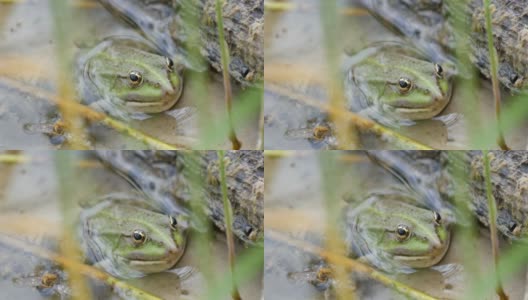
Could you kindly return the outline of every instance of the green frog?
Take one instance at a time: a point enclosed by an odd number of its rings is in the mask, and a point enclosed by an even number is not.
[[[409,273],[418,268],[426,268],[437,264],[445,255],[450,243],[450,223],[446,221],[440,213],[435,211],[418,206],[416,200],[407,192],[395,190],[370,192],[365,199],[358,206],[349,205],[345,211],[345,240],[349,248],[349,253],[362,259],[382,270],[389,272],[396,272]]]
[[[156,50],[147,42],[134,37],[110,37],[102,41],[94,47],[80,53],[77,58],[76,79],[76,84],[80,101],[96,110],[101,111],[121,120],[127,121],[131,119],[142,120],[150,118],[152,114],[163,112],[177,120],[181,124],[181,128],[195,128],[194,124],[197,113],[194,107],[173,108],[180,98],[183,88],[183,65],[175,62],[170,58],[157,54]],[[27,133],[43,133],[49,135],[53,145],[61,145],[66,142],[74,142],[89,148],[93,146],[88,136],[74,137],[68,132],[60,114],[53,111],[44,123],[30,123],[23,125]]]
[[[407,190],[392,185],[389,189],[370,192],[358,200],[351,194],[345,196],[345,200],[350,203],[344,208],[341,223],[342,235],[345,242],[347,255],[355,258],[389,274],[400,273],[412,273],[418,269],[431,267],[439,263],[445,255],[450,245],[450,222],[439,212],[425,208],[415,196]],[[332,275],[332,268],[321,258],[297,249],[281,246],[272,239],[266,240],[265,259],[271,261],[281,260],[285,261],[277,264],[270,263],[269,271],[275,272],[283,267],[288,270],[288,278],[295,281],[302,282],[308,281],[319,290],[324,291],[336,283]],[[322,243],[324,237],[307,233],[303,238],[317,245]],[[289,271],[298,267],[294,264],[302,264],[304,271]]]
[[[104,40],[85,54],[79,57],[79,65],[78,88],[81,97],[85,103],[119,118],[125,120],[129,118],[142,119],[147,118],[145,114],[165,112],[176,104],[181,96],[183,87],[182,67],[169,58],[158,54],[145,42],[138,41],[131,38],[109,38]]]
[[[185,251],[188,223],[184,215],[167,215],[162,213],[149,203],[142,199],[139,195],[131,194],[111,194],[97,200],[96,204],[89,207],[85,207],[80,215],[79,234],[83,249],[89,262],[115,276],[121,278],[135,278],[142,277],[150,273],[162,272],[170,269],[178,262]]]
[[[423,59],[417,51],[398,45],[375,45],[360,52],[352,58],[356,60],[348,71],[345,80],[346,93],[352,110],[361,112],[385,125],[391,125],[412,124],[414,120],[430,119],[438,115],[447,105],[450,101],[452,89],[451,79],[454,74],[449,66],[436,63]]]

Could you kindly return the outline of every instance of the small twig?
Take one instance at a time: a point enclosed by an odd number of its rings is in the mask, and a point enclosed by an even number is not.
[[[264,150],[264,132],[265,134],[264,128],[265,124],[264,123],[264,101],[261,101],[260,113],[259,120],[259,136],[257,142],[256,149],[259,150]]]
[[[492,30],[491,17],[490,0],[484,0],[483,4],[484,6],[486,29],[487,36],[490,65],[491,71],[490,69],[491,76],[493,93],[495,101],[495,112],[498,123],[498,133],[497,142],[502,150],[511,150],[508,146],[505,141],[501,127],[501,97],[499,84],[497,66],[498,62],[497,53],[493,41]]]
[[[413,150],[432,150],[433,148],[429,147],[382,126],[373,121],[347,110],[340,110],[336,109],[330,105],[323,103],[304,94],[294,92],[288,89],[269,83],[268,83],[265,89],[287,96],[291,99],[302,103],[311,106],[318,108],[323,111],[328,112],[332,112],[336,115],[340,115],[344,119],[354,124],[360,130],[364,132],[369,132],[374,134],[383,140],[393,144],[397,148]]]
[[[223,149],[217,152],[218,156],[220,177],[220,182],[221,186],[223,203],[224,217],[228,250],[229,255],[228,258],[231,271],[231,276],[234,277],[235,261],[235,249],[233,233],[232,228],[233,221],[231,204],[229,201],[227,193],[227,187],[225,171],[225,164],[224,159],[225,157]],[[237,300],[241,299],[236,283],[233,279],[232,299]]]
[[[297,3],[277,1],[265,1],[264,6],[265,10],[276,12],[304,11],[315,12],[317,8],[312,5],[301,4]],[[346,16],[363,16],[369,14],[367,10],[362,8],[356,7],[350,7],[346,8],[339,9],[339,13]]]
[[[344,266],[353,271],[361,273],[406,296],[422,300],[437,300],[433,297],[394,280],[380,272],[368,266],[353,259],[343,256],[299,240],[296,240],[267,228],[266,231],[266,237],[292,246],[300,249],[306,252],[319,256],[333,264]]]
[[[495,200],[492,193],[491,177],[490,168],[490,163],[487,151],[483,151],[483,159],[485,175],[486,191],[487,198],[488,202],[488,219],[490,230],[491,241],[492,249],[492,253],[494,260],[496,269],[498,268],[499,256],[499,246],[497,229],[496,224],[496,214],[497,209]],[[499,296],[501,300],[507,300],[508,298],[504,291],[500,278],[497,278],[497,286],[496,291]]]
[[[68,1],[67,3],[76,7],[83,8],[100,8],[99,4],[96,1],[92,0],[77,0],[75,1]],[[31,2],[27,0],[0,0],[0,4],[11,4],[9,5],[24,3]]]
[[[234,129],[232,117],[232,91],[231,87],[229,71],[230,59],[229,55],[228,46],[225,40],[224,33],[223,19],[222,10],[223,0],[216,0],[216,12],[217,24],[219,39],[219,44],[221,51],[222,70],[224,87],[224,96],[227,110],[229,125],[229,138],[232,144],[232,149],[237,150],[241,149],[241,142],[237,138],[236,133]]]
[[[27,163],[31,161],[31,158],[24,154],[0,154],[0,163],[13,164],[18,164]]]
[[[44,159],[37,158],[30,156],[26,154],[0,154],[0,163],[9,164],[21,164],[39,162],[43,162]],[[75,166],[81,168],[103,168],[102,164],[96,160],[76,160]]]
[[[0,83],[11,88],[14,88],[22,92],[30,94],[36,98],[45,100],[57,104],[62,103],[62,106],[77,112],[82,116],[92,122],[99,122],[112,128],[119,132],[132,137],[155,149],[166,150],[190,149],[190,146],[181,144],[174,145],[168,144],[146,134],[129,127],[127,124],[109,117],[103,113],[96,111],[86,106],[73,101],[64,101],[58,96],[38,88],[23,84],[15,80],[0,76]],[[184,137],[183,137],[180,139],[189,139]]]
[[[524,293],[523,300],[528,300],[528,271],[525,271],[525,276]]]
[[[314,152],[309,150],[305,151],[301,150],[267,150],[263,153],[265,157],[276,158],[299,157],[306,157],[313,156]],[[341,161],[349,163],[354,163],[367,162],[370,160],[363,155],[355,154],[342,154],[337,158]]]

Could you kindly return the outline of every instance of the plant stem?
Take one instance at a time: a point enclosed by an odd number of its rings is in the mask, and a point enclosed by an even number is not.
[[[228,250],[229,255],[228,259],[231,271],[231,276],[234,277],[235,259],[235,249],[233,233],[232,226],[233,222],[232,209],[231,204],[229,201],[227,193],[227,187],[225,171],[225,164],[224,159],[225,157],[223,149],[219,151],[217,151],[218,155],[219,168],[220,176],[220,182],[221,186],[223,203],[224,217]],[[236,300],[240,300],[241,298],[235,281],[233,281],[232,295],[232,299]]]
[[[498,63],[497,54],[493,41],[491,18],[490,0],[484,0],[483,4],[484,6],[486,29],[487,38],[488,42],[488,48],[490,64],[490,70],[492,82],[493,95],[495,100],[495,112],[499,127],[497,141],[502,150],[511,150],[508,146],[505,141],[501,127],[501,99],[497,67]]]
[[[231,87],[229,71],[230,59],[229,55],[228,46],[225,40],[224,33],[223,19],[222,10],[223,0],[216,0],[216,10],[217,24],[219,39],[219,44],[221,51],[222,70],[224,87],[224,96],[227,110],[229,125],[229,138],[231,141],[233,150],[239,150],[241,147],[241,142],[237,138],[236,133],[233,126],[232,113],[232,91]]]
[[[499,268],[498,267],[499,257],[499,246],[497,228],[496,223],[497,213],[497,209],[495,200],[492,193],[491,177],[490,170],[490,163],[487,151],[483,151],[483,159],[485,175],[486,191],[487,200],[488,204],[488,219],[490,230],[492,253],[494,259],[495,265],[495,269]],[[501,300],[507,300],[508,296],[506,295],[502,286],[500,278],[497,278],[497,286],[496,291],[499,296]]]

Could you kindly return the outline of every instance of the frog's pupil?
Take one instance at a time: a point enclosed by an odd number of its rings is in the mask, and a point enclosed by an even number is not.
[[[174,65],[173,61],[171,61],[173,60],[167,57],[167,62],[168,68],[172,70],[172,69]]]
[[[253,231],[253,228],[251,226],[247,226],[244,233],[245,233],[246,236],[250,236]]]
[[[442,69],[441,65],[437,64],[435,64],[436,71],[438,75],[442,75],[443,71],[443,67]]]
[[[405,79],[403,78],[399,80],[399,84],[401,88],[407,88],[409,87],[409,83],[407,79]]]
[[[140,241],[143,240],[144,236],[145,235],[141,232],[136,230],[135,232],[134,230],[133,237],[136,241]]]
[[[136,73],[132,72],[134,73],[130,73],[129,78],[130,76],[130,80],[134,82],[138,82],[139,81],[139,77]]]
[[[436,212],[434,212],[434,220],[438,223],[440,223],[441,219],[442,219],[440,214]]]
[[[406,237],[408,234],[408,230],[405,225],[400,225],[399,227],[398,225],[397,231],[396,231],[399,236],[402,237]]]
[[[509,228],[510,232],[514,232],[515,228],[516,230],[517,224],[515,222],[511,222]]]
[[[176,218],[175,218],[171,216],[170,217],[170,223],[172,227],[176,227],[178,223],[177,222]]]

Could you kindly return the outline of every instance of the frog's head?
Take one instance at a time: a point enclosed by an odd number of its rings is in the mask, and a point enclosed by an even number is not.
[[[358,91],[359,98],[352,100],[362,102],[364,106],[373,104],[382,111],[402,119],[412,120],[429,119],[440,113],[450,101],[451,95],[451,78],[455,72],[449,64],[438,64],[420,58],[419,54],[405,48],[395,47],[378,49],[373,53],[368,52],[366,57],[351,68],[350,77],[354,85],[353,92]]]
[[[394,72],[394,78],[386,81],[379,96],[379,102],[383,105],[383,109],[391,112],[402,118],[413,120],[429,119],[439,114],[446,106],[449,102],[451,97],[451,75],[444,66],[437,64],[411,58],[407,58],[409,64],[396,66]]]
[[[354,214],[355,218],[354,224],[357,244],[359,245],[359,255],[363,255],[373,264],[389,270],[394,267],[410,269],[429,267],[439,262],[445,254],[450,244],[450,232],[448,226],[439,213],[401,202],[377,200],[370,203]]]
[[[156,220],[152,219],[147,222],[140,220],[129,220],[129,232],[122,232],[119,236],[115,236],[119,241],[114,250],[114,257],[128,265],[128,267],[143,273],[153,273],[163,271],[174,266],[184,253],[186,242],[186,234],[185,227],[180,226],[177,217],[171,216],[165,216],[157,215]]]
[[[176,264],[185,251],[188,222],[184,216],[169,216],[131,204],[121,203],[107,204],[103,203],[90,213],[84,213],[82,218],[83,222],[83,238],[92,260],[108,272],[120,277],[140,277],[150,273],[160,272],[169,269]]]
[[[158,113],[169,109],[178,101],[182,92],[183,82],[181,71],[170,58],[159,55],[129,46],[114,45],[108,47],[91,58],[86,65],[85,72],[91,82],[95,85],[101,96],[108,99],[131,113]]]

